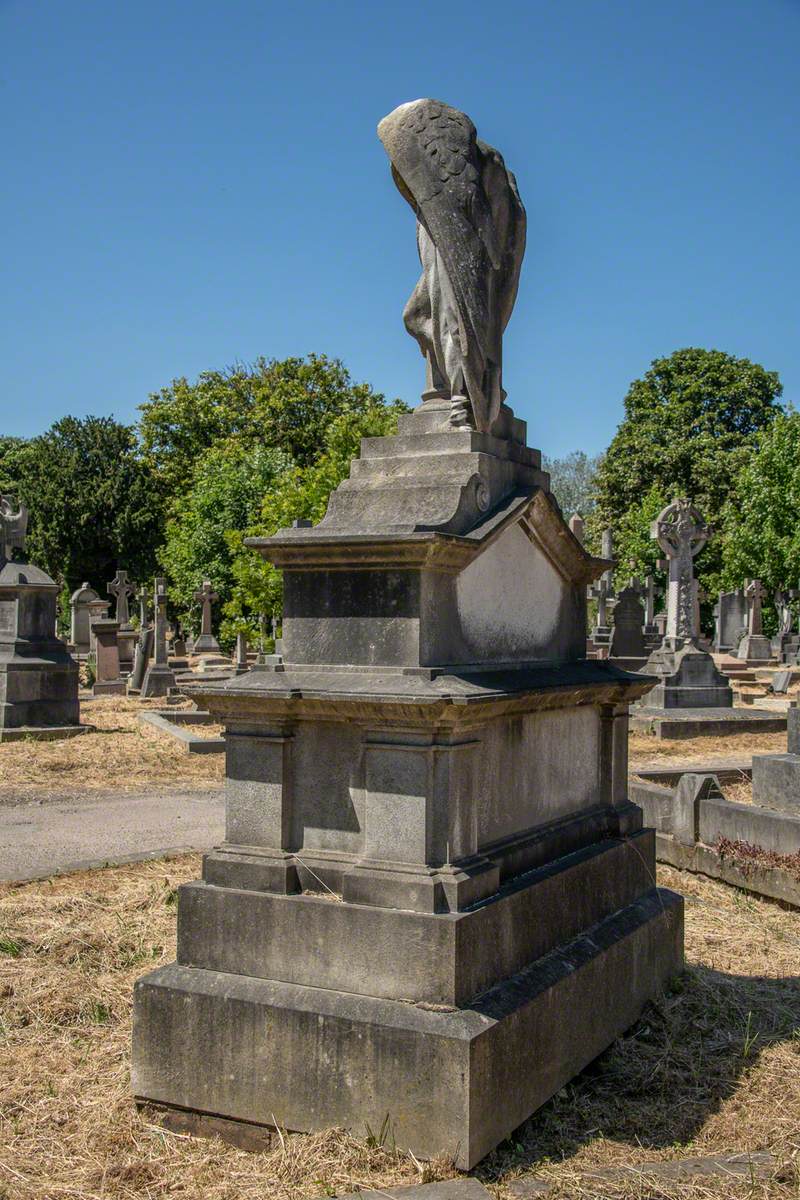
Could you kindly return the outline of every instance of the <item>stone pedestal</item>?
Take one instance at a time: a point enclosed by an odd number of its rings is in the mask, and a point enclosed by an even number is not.
[[[0,543],[0,741],[31,737],[50,739],[83,733],[90,727],[79,724],[78,666],[69,654],[64,643],[54,635],[59,588],[49,576],[32,564],[4,560]]]
[[[92,693],[97,696],[104,695],[123,695],[127,692],[125,680],[121,678],[119,650],[118,646],[119,622],[115,620],[98,620],[93,623],[92,630],[95,643],[96,677]]]
[[[121,628],[117,637],[120,665],[120,669],[123,674],[127,674],[132,672],[135,658],[135,652],[139,634],[131,627],[127,629]]]
[[[588,556],[561,518],[536,452],[525,446],[524,426],[504,407],[491,435],[449,426],[449,405],[432,403],[401,419],[397,437],[367,440],[319,526],[294,528],[253,544],[284,572],[283,660],[221,683],[192,686],[192,696],[226,725],[226,841],[204,858],[203,879],[179,889],[177,962],[143,977],[135,989],[133,1089],[140,1098],[241,1122],[308,1130],[342,1125],[359,1134],[388,1120],[393,1142],[421,1157],[450,1154],[463,1169],[476,1163],[626,1029],[682,963],[682,901],[654,888],[654,841],[627,795],[627,709],[651,681],[585,658],[586,587],[608,564]]]
[[[733,692],[729,681],[716,667],[711,655],[690,642],[675,647],[667,641],[651,655],[642,669],[642,674],[656,677],[656,684],[643,700],[636,705],[636,711],[671,709],[728,708],[733,706]]]
[[[735,656],[749,665],[767,662],[773,657],[770,639],[762,634],[746,634],[739,643]]]

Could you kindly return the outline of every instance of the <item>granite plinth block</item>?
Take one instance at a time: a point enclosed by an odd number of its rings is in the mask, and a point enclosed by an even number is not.
[[[643,1007],[682,966],[682,901],[672,893],[653,890],[600,924],[474,1000],[470,1007],[446,1012],[385,999],[173,965],[158,969],[138,982],[135,989],[133,1090],[136,1096],[164,1104],[269,1126],[277,1122],[289,1129],[307,1131],[342,1125],[360,1133],[367,1123],[377,1129],[388,1115],[395,1143],[422,1158],[451,1153],[460,1168],[469,1169],[636,1021]]]

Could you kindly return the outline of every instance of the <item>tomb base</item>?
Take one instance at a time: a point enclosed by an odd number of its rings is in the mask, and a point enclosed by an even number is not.
[[[147,668],[141,688],[140,694],[142,698],[162,697],[167,695],[171,689],[176,687],[176,681],[174,673],[169,666],[153,663]]]
[[[127,685],[125,679],[118,679],[116,680],[107,680],[95,682],[92,688],[92,692],[94,696],[112,695],[125,695],[127,691]]]
[[[716,667],[710,654],[689,642],[678,646],[664,645],[652,654],[643,667],[643,674],[656,677],[657,682],[644,698],[634,706],[634,714],[657,710],[679,708],[727,708],[733,706],[733,693],[729,682]]]
[[[753,635],[747,634],[740,642],[735,656],[749,664],[768,662],[772,657],[772,647],[769,639],[763,635]]]
[[[240,930],[238,950],[227,952],[224,935],[213,939],[216,953],[237,972],[175,964],[156,970],[136,984],[133,1087],[136,1096],[165,1106],[240,1121],[250,1137],[253,1124],[308,1132],[342,1125],[359,1136],[388,1122],[392,1142],[422,1158],[451,1154],[460,1169],[469,1169],[636,1021],[646,1003],[682,968],[682,898],[652,887],[465,1003],[455,1004],[454,983],[468,985],[476,970],[496,969],[498,909],[531,907],[530,936],[541,937],[541,918],[530,898],[510,888],[489,907],[462,914],[463,932],[440,915],[426,918],[442,926],[441,957],[431,954],[424,938],[409,939],[419,915],[311,900],[316,909],[289,940],[286,920],[270,925],[270,906],[304,906],[305,897],[272,897],[239,891],[231,897],[238,912],[260,910],[267,923],[236,926],[232,908],[228,922],[217,917],[217,932]],[[546,914],[564,914],[572,902],[601,904],[591,858],[550,884]],[[654,872],[652,833],[641,836],[612,887],[640,888],[639,872]],[[243,973],[278,957],[296,978],[329,976],[348,990]],[[358,987],[403,992],[396,958],[410,971],[405,980],[407,999],[357,992]],[[318,939],[336,928],[358,932],[353,941]],[[189,938],[183,956],[201,948],[201,940]],[[619,864],[622,841],[606,848]],[[241,958],[242,941],[250,939],[252,958]],[[208,921],[221,898],[215,896],[203,915]]]
[[[319,526],[297,525],[253,544],[285,574],[281,653],[231,679],[197,676],[182,689],[226,728],[226,841],[205,857],[202,880],[179,889],[177,962],[140,980],[135,997],[133,1083],[138,1098],[251,1129],[278,1124],[301,1132],[342,1125],[358,1136],[389,1123],[392,1141],[422,1158],[448,1154],[469,1169],[633,1023],[682,962],[682,900],[654,889],[654,840],[627,794],[628,710],[651,680],[584,657],[587,589],[611,563],[589,556],[565,523],[549,492],[538,452],[525,445],[524,426],[504,407],[491,435],[449,425],[449,409],[423,406],[401,418],[397,436],[367,439]]]
[[[68,729],[79,731],[78,665],[70,656],[64,642],[54,636],[58,587],[50,577],[32,564],[4,561],[0,556],[0,741],[18,738],[23,729],[29,735],[40,729],[42,736],[68,736],[64,731]]]

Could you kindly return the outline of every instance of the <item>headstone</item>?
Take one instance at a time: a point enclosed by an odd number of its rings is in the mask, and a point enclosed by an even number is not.
[[[127,571],[118,569],[113,580],[107,584],[107,591],[115,600],[115,618],[120,627],[117,639],[121,672],[126,673],[130,672],[133,666],[134,653],[137,636],[130,622],[129,605],[129,597],[134,596],[135,588],[128,580]]]
[[[771,689],[774,694],[786,694],[791,683],[793,675],[793,671],[789,668],[776,671],[772,678]]]
[[[172,648],[174,657],[181,659],[185,658],[187,651],[187,647],[185,635],[182,624],[178,623]]]
[[[747,635],[740,641],[737,651],[737,657],[748,662],[762,662],[769,661],[772,655],[770,641],[763,633],[762,603],[767,595],[759,579],[749,581],[745,588],[745,597],[748,603],[748,614]]]
[[[78,667],[62,641],[54,635],[59,587],[47,574],[26,560],[25,549],[28,513],[24,505],[15,506],[8,497],[0,495],[0,742],[24,737],[51,738],[71,736],[88,728],[79,723]]]
[[[148,666],[142,684],[141,693],[142,699],[167,695],[176,685],[175,675],[168,663],[166,635],[167,623],[167,604],[166,581],[164,577],[155,577],[153,598],[154,604],[154,660]]]
[[[71,621],[70,626],[70,643],[75,654],[79,656],[87,656],[90,651],[90,623],[91,617],[90,604],[99,600],[98,594],[87,581],[70,596]]]
[[[109,695],[124,695],[128,687],[121,674],[118,640],[120,626],[118,621],[105,619],[94,622],[93,629],[95,644],[95,681],[93,685],[94,696]]]
[[[644,612],[636,587],[628,586],[619,593],[613,613],[613,624],[609,652],[610,658],[626,658],[641,659],[646,657],[643,628]]]
[[[218,595],[213,589],[209,579],[204,579],[201,587],[194,595],[194,599],[201,604],[201,632],[194,644],[194,653],[198,655],[205,653],[220,654],[220,647],[212,631],[212,604],[218,599]]]
[[[747,625],[747,605],[743,588],[728,592],[720,592],[714,611],[715,623],[715,631],[713,645],[714,650],[719,653],[728,653],[735,652]]]
[[[673,708],[732,708],[733,694],[729,681],[718,671],[710,654],[698,646],[698,589],[694,574],[694,560],[709,538],[710,532],[697,509],[688,499],[680,498],[675,500],[661,512],[651,528],[651,536],[656,540],[668,559],[668,577],[666,630],[662,646],[652,653],[642,669],[643,673],[657,678],[657,684],[635,708],[644,712]]]
[[[627,705],[648,689],[643,677],[584,658],[586,587],[603,567],[570,536],[522,423],[502,401],[501,337],[515,294],[525,219],[512,176],[463,114],[433,101],[417,101],[396,111],[379,126],[399,184],[416,205],[423,274],[405,316],[426,357],[426,387],[418,410],[400,417],[397,435],[364,440],[358,468],[332,493],[324,519],[246,543],[284,572],[283,663],[195,686],[192,693],[226,728],[226,841],[204,857],[203,880],[178,891],[178,963],[161,967],[136,984],[132,1090],[142,1100],[258,1126],[282,1122],[297,1131],[343,1126],[358,1131],[390,1114],[392,1142],[420,1158],[446,1154],[467,1171],[624,1031],[682,964],[682,900],[654,889],[654,844],[627,792]]]

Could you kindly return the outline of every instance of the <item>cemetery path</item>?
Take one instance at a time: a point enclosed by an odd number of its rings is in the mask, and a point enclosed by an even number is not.
[[[0,881],[25,881],[67,871],[139,859],[179,850],[207,850],[222,840],[224,835],[224,800],[222,787],[197,789],[153,787],[145,791],[111,792],[93,791],[67,799],[60,798],[43,802],[25,797],[20,804],[0,805]]]

